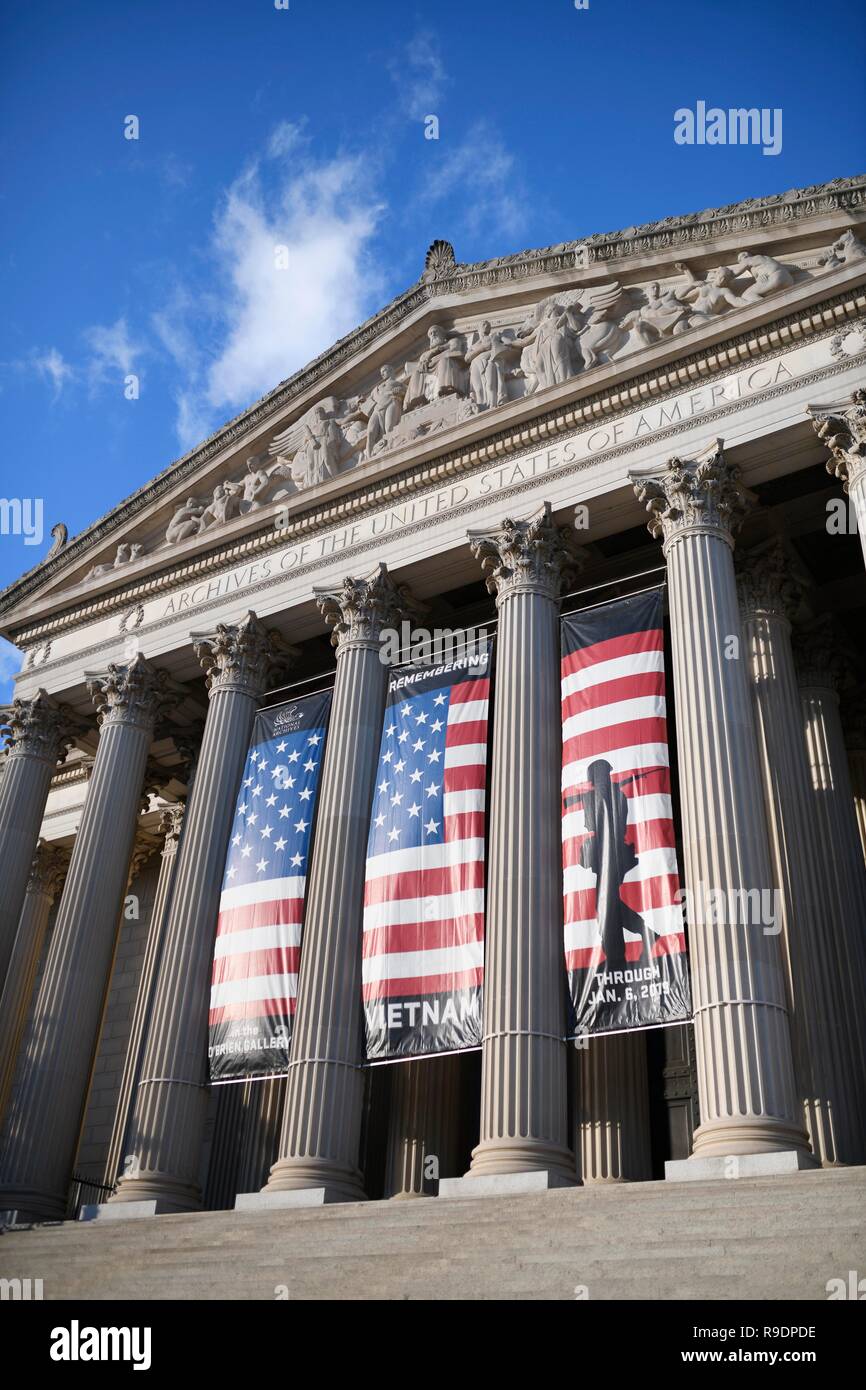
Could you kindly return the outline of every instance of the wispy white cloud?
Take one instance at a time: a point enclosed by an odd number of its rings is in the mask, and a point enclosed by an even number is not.
[[[37,375],[51,383],[53,396],[55,400],[59,397],[65,385],[72,380],[75,374],[73,367],[54,346],[44,350],[34,350],[29,359],[29,364]]]
[[[442,57],[438,40],[431,31],[425,29],[417,31],[388,64],[389,73],[398,91],[402,109],[412,120],[422,120],[429,115],[438,115],[441,101],[449,80]]]
[[[176,432],[182,447],[191,448],[232,412],[267,392],[366,317],[381,299],[384,274],[371,255],[371,243],[384,207],[373,188],[371,158],[341,155],[327,161],[313,158],[302,125],[283,121],[274,128],[259,155],[249,163],[223,195],[216,210],[208,252],[208,289],[195,294],[189,287],[177,288],[150,323],[159,343],[178,369]]]
[[[430,170],[419,195],[419,202],[430,205],[466,195],[460,206],[460,219],[471,234],[483,232],[508,238],[519,234],[527,223],[527,201],[513,155],[507,149],[499,132],[488,121],[479,121],[473,125],[462,140],[452,146],[443,141],[437,151],[441,156],[439,164]]]
[[[121,316],[112,325],[95,325],[85,330],[84,337],[89,349],[89,357],[86,369],[91,386],[95,387],[124,377],[135,371],[137,362],[144,350],[143,345],[132,340],[125,316]]]

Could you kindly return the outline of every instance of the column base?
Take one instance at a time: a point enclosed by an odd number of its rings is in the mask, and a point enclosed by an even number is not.
[[[308,1191],[329,1193],[328,1201],[358,1202],[367,1200],[361,1172],[324,1159],[301,1159],[287,1158],[278,1160],[272,1167],[268,1181],[260,1195],[303,1193]],[[240,1194],[244,1196],[254,1196],[257,1194]]]
[[[692,1158],[708,1158],[768,1154],[798,1150],[811,1157],[807,1136],[804,1129],[791,1122],[769,1116],[736,1116],[717,1119],[700,1124],[694,1133]]]
[[[564,1175],[559,1170],[531,1170],[531,1171],[476,1175],[471,1171],[460,1178],[440,1179],[438,1198],[476,1198],[537,1193],[577,1185],[576,1177]]]
[[[149,1215],[198,1212],[202,1209],[201,1193],[197,1187],[160,1173],[121,1178],[116,1191],[107,1202],[98,1206],[109,1208],[112,1214],[126,1207],[151,1207],[150,1212],[133,1212],[132,1215],[145,1214]]]
[[[530,1140],[511,1139],[486,1141],[478,1145],[473,1152],[470,1170],[465,1176],[469,1179],[478,1179],[490,1176],[530,1174],[534,1172],[557,1174],[564,1180],[560,1185],[574,1185],[577,1181],[575,1159],[569,1150],[554,1144]]]
[[[813,1169],[819,1166],[814,1157],[800,1149],[793,1150],[757,1153],[706,1156],[694,1155],[684,1160],[669,1161],[665,1163],[665,1180],[671,1182],[696,1181],[777,1176]]]
[[[341,1189],[323,1186],[284,1190],[271,1190],[267,1188],[257,1192],[238,1194],[235,1201],[235,1211],[249,1211],[288,1208],[308,1208],[363,1199],[346,1197]]]
[[[153,1217],[159,1215],[189,1212],[190,1208],[182,1208],[158,1199],[143,1199],[135,1201],[129,1200],[115,1204],[112,1202],[83,1205],[77,1218],[81,1221],[95,1221],[136,1219]]]

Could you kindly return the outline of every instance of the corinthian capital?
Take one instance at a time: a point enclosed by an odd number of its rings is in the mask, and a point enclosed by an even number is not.
[[[738,596],[742,615],[747,619],[756,615],[766,615],[792,621],[801,605],[806,585],[795,571],[793,558],[784,543],[778,538],[768,545],[740,554],[738,558],[737,571]]]
[[[854,684],[861,674],[859,658],[849,638],[832,615],[826,613],[794,634],[793,645],[799,683],[804,687],[824,687],[838,693]]]
[[[331,629],[331,643],[337,650],[337,656],[351,647],[378,648],[382,631],[397,626],[401,620],[418,612],[419,608],[406,584],[395,582],[382,561],[372,576],[362,579],[347,577],[338,589],[320,588],[314,589],[315,598],[327,624]]]
[[[583,552],[577,544],[569,527],[556,524],[553,519],[550,504],[545,502],[540,511],[525,520],[505,519],[495,531],[472,531],[468,533],[473,555],[481,561],[488,591],[496,596],[497,607],[513,595],[519,593],[535,593],[556,601],[568,577],[581,569],[583,564]]]
[[[31,699],[15,699],[11,705],[0,709],[0,729],[5,737],[9,756],[31,756],[55,764],[85,725],[68,706],[57,702],[41,687]]]
[[[841,405],[809,406],[807,410],[819,438],[826,444],[831,456],[827,463],[827,471],[841,480],[847,494],[850,484],[866,473],[866,390],[858,389],[853,392],[849,402]]]
[[[159,824],[159,832],[163,835],[164,839],[162,854],[165,857],[176,853],[182,828],[185,809],[185,802],[179,802],[163,809]]]
[[[278,631],[266,628],[254,612],[250,611],[238,625],[218,624],[213,632],[190,634],[193,646],[206,675],[207,685],[211,695],[221,691],[236,691],[257,698],[263,693],[277,670],[285,669],[298,654],[297,650],[287,645]]]
[[[631,480],[639,501],[645,504],[650,516],[648,528],[653,538],[664,540],[664,548],[688,534],[714,534],[733,546],[733,537],[741,524],[753,495],[740,483],[740,470],[725,458],[721,441],[717,441],[711,450],[695,460],[670,459],[663,472],[647,476],[632,475]]]
[[[140,652],[131,663],[123,664],[110,664],[105,672],[85,673],[85,679],[102,727],[113,725],[132,725],[152,732],[156,724],[181,698],[182,691],[165,670],[155,668]]]
[[[70,858],[70,851],[64,847],[53,845],[46,841],[40,840],[32,863],[26,891],[42,893],[54,899],[61,889],[67,870]]]

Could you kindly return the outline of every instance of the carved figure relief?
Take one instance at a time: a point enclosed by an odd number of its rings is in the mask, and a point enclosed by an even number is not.
[[[498,322],[485,318],[472,325],[431,324],[415,356],[396,364],[381,365],[376,378],[356,396],[322,398],[272,440],[266,457],[249,457],[239,478],[218,482],[210,499],[188,498],[176,508],[166,528],[163,545],[172,547],[258,509],[314,487],[380,455],[479,414],[561,384],[578,375],[694,329],[731,312],[762,301],[815,274],[823,274],[866,257],[866,247],[849,228],[812,263],[813,270],[785,264],[767,254],[742,250],[733,266],[713,266],[701,277],[688,264],[676,262],[677,279],[624,288],[616,279],[600,285],[563,290],[525,308],[500,313]],[[429,251],[424,279],[447,279],[457,269],[451,244],[437,241]],[[142,544],[119,544],[113,563],[95,564],[85,577],[85,583],[134,561],[145,551]]]

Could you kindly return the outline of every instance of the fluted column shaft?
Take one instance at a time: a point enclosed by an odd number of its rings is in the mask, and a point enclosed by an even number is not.
[[[384,1196],[403,1199],[437,1194],[439,1177],[454,1177],[458,1145],[460,1059],[457,1055],[403,1062],[394,1067],[391,1085]]]
[[[150,918],[141,973],[136,997],[103,1181],[106,1186],[114,1185],[122,1171],[132,1102],[141,1067],[143,1050],[158,965],[171,896],[183,815],[183,806],[179,805],[164,812],[161,827],[165,833],[159,873]]]
[[[566,529],[555,525],[548,508],[528,521],[505,521],[499,531],[469,537],[488,574],[488,587],[496,593],[499,614],[495,712],[493,737],[484,1000],[480,1141],[473,1153],[470,1175],[479,1176],[547,1171],[561,1181],[574,1181],[574,1163],[568,1147],[560,797],[561,753],[559,594],[567,568],[574,563],[574,548]]]
[[[248,1080],[243,1087],[243,1136],[240,1149],[238,1173],[235,1192],[255,1192],[263,1186],[277,1154],[286,1098],[287,1079],[284,1075],[260,1080]]]
[[[331,1200],[361,1200],[365,1194],[358,1164],[363,1103],[361,1001],[361,945],[366,849],[388,674],[380,658],[380,634],[386,626],[398,626],[407,596],[382,567],[371,580],[347,579],[341,590],[316,592],[337,649],[337,670],[318,800],[316,831],[308,879],[297,1001],[280,1149],[265,1192],[325,1188]]]
[[[577,1051],[574,1144],[578,1175],[584,1183],[648,1180],[652,1176],[646,1041],[642,1031],[629,1034],[590,1037],[587,1047]]]
[[[795,1085],[782,959],[778,938],[752,917],[751,902],[773,892],[773,887],[747,662],[741,657],[742,639],[733,562],[733,532],[746,508],[736,469],[725,461],[720,448],[698,462],[670,461],[665,473],[635,481],[636,490],[651,512],[650,533],[663,537],[667,557],[685,879],[692,906],[689,934],[701,1122],[694,1136],[694,1156],[705,1157],[806,1149],[806,1139]],[[711,891],[725,905],[719,921],[703,908]]]
[[[138,815],[141,788],[155,720],[166,704],[165,678],[140,657],[128,667],[110,667],[107,675],[93,678],[90,689],[103,717],[95,762],[39,990],[27,1066],[9,1111],[7,1140],[0,1164],[0,1210],[17,1210],[21,1219],[63,1217],[114,950]]]
[[[219,624],[215,633],[192,636],[196,649],[209,674],[209,704],[195,778],[189,795],[143,1056],[124,1159],[125,1173],[111,1202],[151,1201],[158,1211],[197,1210],[201,1205],[199,1169],[207,1106],[207,1026],[213,952],[227,845],[236,810],[235,801],[257,706],[276,653],[276,642],[251,612],[237,627]]]
[[[69,858],[68,852],[40,842],[31,870],[11,960],[0,999],[0,1123],[9,1101],[15,1070],[51,909],[66,872]]]
[[[848,763],[857,825],[864,857],[866,859],[866,749],[848,747]]]
[[[864,1137],[859,1117],[865,1079],[849,1046],[841,1000],[850,993],[850,979],[839,958],[837,939],[839,929],[834,906],[834,865],[815,836],[814,794],[810,788],[803,735],[803,719],[791,643],[791,627],[785,612],[786,590],[792,589],[783,552],[776,551],[751,559],[740,578],[741,605],[752,680],[761,773],[785,959],[796,1080],[812,1150],[821,1164],[864,1161]]]
[[[0,975],[1,990],[9,966],[52,777],[61,754],[71,740],[74,723],[65,707],[59,705],[41,689],[32,700],[17,700],[0,714],[0,725],[6,732],[8,750],[0,785]]]
[[[824,888],[833,918],[833,941],[840,985],[832,1004],[832,1016],[844,1030],[853,1071],[849,1081],[857,1097],[857,1108],[850,1118],[856,1130],[855,1152],[860,1155],[866,1142],[866,945],[866,873],[860,841],[840,717],[839,704],[831,663],[818,660],[813,636],[804,640],[798,673],[811,793],[810,830],[818,857],[824,862]]]

